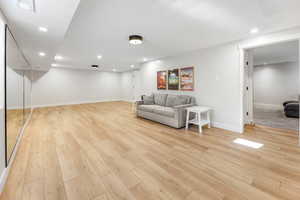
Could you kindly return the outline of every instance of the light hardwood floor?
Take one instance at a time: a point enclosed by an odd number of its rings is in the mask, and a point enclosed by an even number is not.
[[[7,156],[10,158],[11,155],[17,142],[17,140],[18,138],[24,123],[23,114],[23,110],[19,109],[14,109],[16,110],[8,110],[7,113]]]
[[[297,135],[293,132],[282,132],[265,128],[248,128],[245,134],[241,135],[215,128],[209,129],[204,129],[204,136],[198,136],[196,129],[188,131],[175,129],[146,120],[134,117],[130,103],[120,102],[103,103],[36,109],[21,144],[10,174],[1,200],[122,200],[128,199],[145,200],[241,200],[273,200],[277,199],[300,200],[300,149],[297,145]],[[237,136],[265,144],[263,148],[257,150],[237,145],[232,142]]]

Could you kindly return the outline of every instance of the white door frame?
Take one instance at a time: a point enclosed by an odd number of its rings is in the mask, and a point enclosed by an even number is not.
[[[251,49],[249,50],[245,50],[244,53],[244,92],[244,103],[243,101],[245,111],[244,112],[244,124],[253,124],[254,122],[253,109],[254,105],[253,78],[253,50]]]
[[[265,36],[267,37],[260,37],[251,41],[247,43],[241,44],[239,45],[240,59],[240,98],[241,104],[240,111],[241,109],[240,118],[241,116],[240,124],[242,128],[242,132],[244,132],[244,126],[247,119],[245,119],[245,110],[244,106],[245,98],[245,68],[244,70],[245,65],[245,61],[246,57],[245,52],[248,50],[255,48],[274,44],[279,43],[298,40],[300,46],[300,32],[292,34],[284,34],[271,37]],[[299,131],[299,146],[300,144],[300,129]],[[299,59],[300,57],[300,47],[299,48]],[[300,61],[299,64],[300,66]]]

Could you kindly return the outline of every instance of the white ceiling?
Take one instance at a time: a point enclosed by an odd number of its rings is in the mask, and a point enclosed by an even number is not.
[[[34,68],[39,68],[48,69],[53,61],[53,58],[64,39],[67,30],[75,12],[80,0],[35,0],[36,12],[34,13],[22,9],[17,6],[17,0],[0,0],[0,6],[3,13],[7,18],[10,28],[27,59]],[[49,29],[49,33],[42,33],[37,30],[39,26],[47,27]],[[47,56],[42,58],[37,55],[41,51],[46,52]]]
[[[35,67],[49,68],[53,60],[55,53],[62,55],[64,59],[58,63],[60,67],[67,67],[88,69],[91,64],[98,64],[106,71],[111,71],[114,67],[120,71],[129,70],[131,64],[138,64],[145,58],[153,60],[219,44],[249,37],[253,37],[248,31],[257,26],[262,33],[270,32],[293,27],[300,25],[300,0],[294,0],[188,0],[81,0],[61,0],[57,1],[49,0],[36,0],[37,13],[33,14],[27,11],[23,11],[16,7],[16,0],[0,0],[0,6],[10,23],[12,29],[20,45],[31,64]],[[130,46],[127,39],[130,34],[141,34],[146,39],[142,46]],[[37,26],[45,26],[49,27],[49,32],[43,34],[37,31]],[[47,57],[41,58],[37,55],[40,50],[47,53]],[[102,61],[95,58],[99,54],[103,55]]]
[[[291,42],[280,43],[257,48],[256,47],[253,51],[254,65],[257,66],[266,64],[270,64],[286,62],[294,62],[299,60],[299,45],[298,41],[289,41]]]

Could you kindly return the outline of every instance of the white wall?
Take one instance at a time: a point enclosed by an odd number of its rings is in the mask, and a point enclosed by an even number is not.
[[[123,72],[125,73],[121,73],[121,88],[122,100],[129,101],[133,101],[134,99],[134,76],[133,72]]]
[[[267,65],[263,65],[254,67],[253,81],[254,87],[254,102],[255,106],[263,108],[282,109],[282,102],[290,100],[298,100],[299,71],[298,62],[286,62],[284,63],[273,64]]]
[[[142,92],[141,78],[143,78],[139,75],[139,71],[137,70],[132,72],[133,76],[133,92],[134,100],[141,100],[141,98],[140,94],[142,94],[141,90]]]
[[[212,107],[213,111],[212,119],[214,123],[214,126],[238,132],[242,131],[240,115],[241,111],[240,90],[240,74],[238,43],[233,43],[217,47],[202,50],[180,56],[167,58],[158,61],[146,63],[142,65],[138,75],[140,80],[140,88],[139,95],[146,94],[150,94],[153,92],[158,92],[156,85],[156,73],[161,70],[171,68],[193,66],[195,67],[195,91],[191,92],[175,91],[158,91],[163,93],[182,94],[195,96],[199,105],[204,105]]]
[[[163,69],[177,67],[194,66],[196,70],[195,77],[195,92],[184,92],[166,91],[167,93],[188,94],[196,97],[199,105],[207,105],[213,108],[213,120],[214,126],[238,132],[243,132],[243,114],[244,112],[242,104],[243,100],[243,82],[241,76],[243,72],[241,57],[242,53],[241,49],[245,49],[259,46],[281,41],[287,41],[300,37],[300,26],[296,28],[252,38],[248,40],[239,41],[210,48],[188,53],[180,56],[165,58],[158,62],[150,62],[142,64],[139,71],[131,72],[132,76],[132,81],[130,78],[130,73],[121,73],[117,74],[101,72],[85,71],[80,71],[65,69],[52,68],[49,72],[37,79],[33,86],[33,103],[37,106],[58,105],[120,99],[129,100],[132,92],[135,100],[141,95],[156,92],[156,72]],[[101,81],[98,77],[109,80],[107,82]],[[129,84],[132,83],[133,93],[130,89]],[[105,86],[102,86],[104,82]]]
[[[242,76],[244,75],[243,68],[244,62],[242,58],[244,49],[247,49],[280,42],[294,40],[300,37],[300,27],[295,27],[284,31],[262,35],[245,40],[222,45],[189,53],[184,55],[162,59],[160,62],[152,62],[143,64],[139,73],[139,88],[134,91],[139,93],[137,95],[148,94],[152,92],[157,92],[156,85],[156,72],[163,69],[175,67],[196,66],[195,81],[196,83],[194,92],[183,92],[165,91],[166,93],[189,94],[195,96],[197,99],[198,104],[211,106],[214,110],[212,119],[214,123],[214,126],[238,132],[243,132],[244,121],[243,118],[244,113],[243,104],[243,93],[244,85]]]
[[[121,89],[120,85],[121,83],[120,79],[121,75],[120,73],[106,72],[95,71],[89,70],[80,70],[57,68],[52,68],[47,72],[39,72],[37,71],[33,72],[33,85],[32,102],[34,107],[45,106],[50,106],[72,104],[87,103],[94,102],[118,100],[122,99]]]

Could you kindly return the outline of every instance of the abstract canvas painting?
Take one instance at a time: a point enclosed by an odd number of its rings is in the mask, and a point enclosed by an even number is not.
[[[168,89],[171,90],[179,90],[179,69],[176,69],[172,70],[168,70]]]
[[[157,74],[157,89],[160,90],[166,90],[167,88],[167,71],[158,71]]]
[[[194,67],[184,67],[186,68],[181,68],[180,71],[180,84],[181,90],[186,91],[193,91],[194,89]]]

